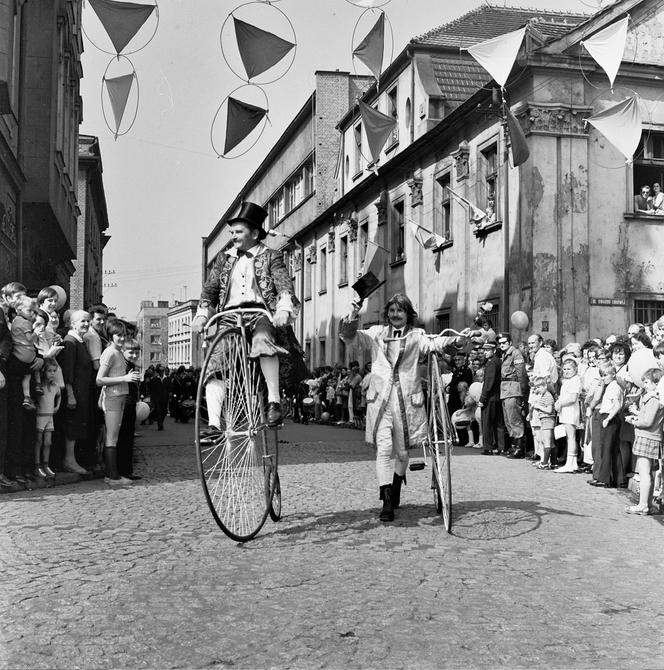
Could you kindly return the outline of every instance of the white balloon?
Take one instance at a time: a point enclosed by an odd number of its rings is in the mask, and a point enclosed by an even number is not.
[[[145,402],[139,401],[136,406],[136,422],[141,422],[147,419],[150,413],[150,409],[149,405]]]
[[[657,361],[653,353],[652,349],[644,348],[633,352],[627,364],[627,369],[632,382],[643,389],[643,384],[642,377],[644,372],[652,368],[658,368]]]
[[[470,386],[468,392],[475,402],[479,402],[481,395],[483,384],[482,382],[473,382]]]

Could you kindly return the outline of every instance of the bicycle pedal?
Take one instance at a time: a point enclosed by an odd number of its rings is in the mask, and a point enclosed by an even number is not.
[[[409,464],[409,468],[412,472],[413,471],[423,470],[425,467],[425,463],[423,462],[412,462]]]

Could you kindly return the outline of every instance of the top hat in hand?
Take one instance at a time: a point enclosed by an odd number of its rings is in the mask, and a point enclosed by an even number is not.
[[[241,222],[258,231],[258,241],[262,240],[267,236],[267,232],[263,228],[263,224],[269,213],[260,206],[251,202],[245,201],[242,202],[239,214],[227,221],[228,225]]]

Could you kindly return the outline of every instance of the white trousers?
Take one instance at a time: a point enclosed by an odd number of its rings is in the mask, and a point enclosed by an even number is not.
[[[393,473],[404,476],[408,466],[409,459],[408,452],[405,448],[400,418],[400,411],[396,393],[393,392],[378,425],[376,433],[376,471],[379,487],[391,484],[393,479]]]

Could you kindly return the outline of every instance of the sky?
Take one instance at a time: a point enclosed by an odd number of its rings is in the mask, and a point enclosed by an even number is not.
[[[184,300],[198,297],[201,285],[202,240],[212,229],[313,91],[315,71],[332,69],[367,74],[367,70],[351,56],[354,30],[357,24],[355,46],[376,20],[368,13],[359,21],[364,10],[347,0],[281,0],[249,9],[273,14],[274,32],[285,36],[280,9],[292,23],[297,45],[292,66],[281,80],[263,87],[269,99],[269,123],[256,145],[242,157],[232,160],[217,157],[210,141],[212,121],[223,100],[242,83],[223,59],[219,41],[223,23],[232,11],[244,3],[239,0],[158,0],[159,24],[152,17],[124,51],[128,52],[146,42],[157,25],[153,39],[142,49],[129,56],[138,78],[137,117],[127,133],[115,139],[104,118],[112,122],[107,103],[102,103],[102,78],[130,72],[130,66],[99,50],[112,48],[88,2],[83,9],[84,45],[82,91],[84,113],[80,133],[99,137],[111,238],[104,250],[104,302],[120,316],[134,321],[142,300]],[[452,20],[484,3],[478,0],[455,3],[448,0],[391,0],[382,7],[392,28],[394,46],[391,50],[389,28],[384,68],[391,54],[395,58],[411,39]],[[600,0],[509,0],[507,6],[593,13],[601,7]],[[131,96],[126,114],[130,120],[136,107]],[[152,5],[154,0],[132,0]]]

